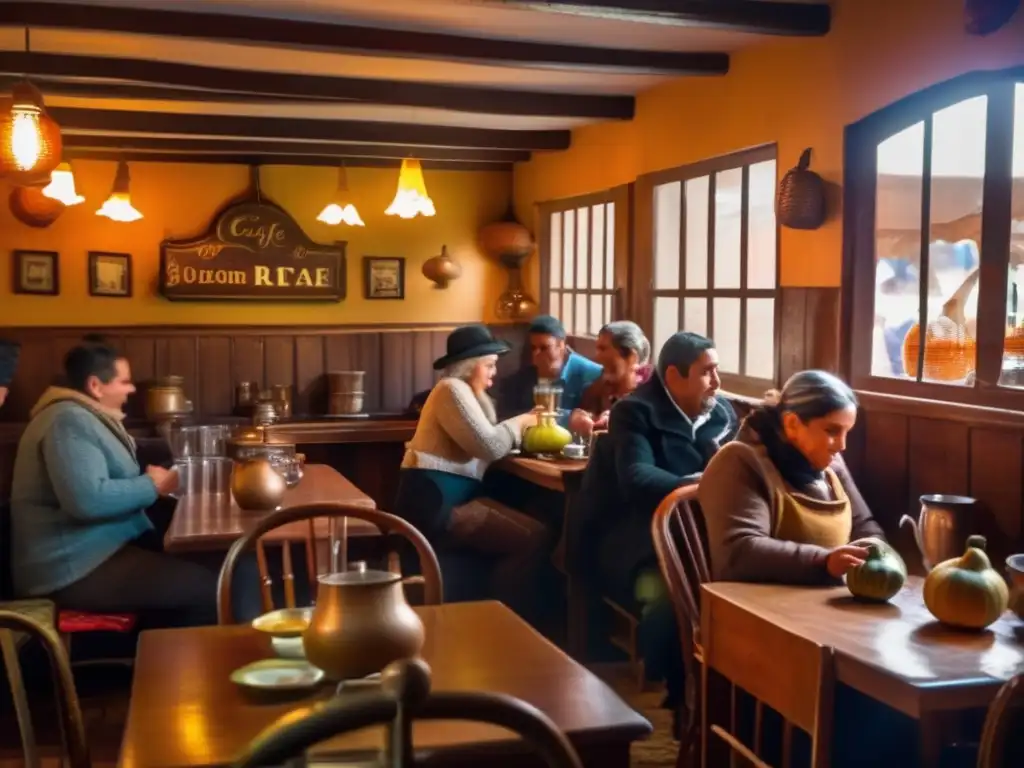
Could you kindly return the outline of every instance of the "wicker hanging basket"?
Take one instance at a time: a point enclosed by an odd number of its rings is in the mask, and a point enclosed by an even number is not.
[[[826,219],[825,187],[823,179],[816,173],[809,170],[811,149],[804,150],[796,167],[787,172],[779,184],[776,200],[776,217],[781,225],[792,229],[809,230],[818,229]]]

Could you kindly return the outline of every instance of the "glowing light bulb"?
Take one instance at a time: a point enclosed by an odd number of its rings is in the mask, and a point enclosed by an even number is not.
[[[129,194],[114,192],[103,204],[101,208],[96,211],[97,215],[104,216],[114,221],[125,223],[133,222],[143,218],[142,214],[132,206]]]
[[[17,169],[21,171],[28,171],[34,168],[38,162],[42,153],[42,140],[39,121],[39,110],[30,108],[26,109],[14,107],[12,118],[11,148]]]
[[[66,206],[72,206],[83,202],[85,198],[77,193],[73,174],[69,163],[62,163],[51,173],[50,182],[42,191],[43,196],[59,201]]]
[[[396,194],[391,204],[385,211],[386,215],[395,215],[403,219],[411,219],[418,215],[430,217],[437,213],[433,202],[427,193],[420,162],[413,159],[406,159],[402,161]]]
[[[318,215],[317,220],[326,224],[333,226],[343,223],[350,226],[365,226],[355,206],[350,203],[346,204],[330,203]]]

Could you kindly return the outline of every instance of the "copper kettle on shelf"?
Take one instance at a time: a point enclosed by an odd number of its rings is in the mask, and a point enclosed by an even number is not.
[[[310,663],[324,671],[329,679],[339,681],[361,678],[379,672],[392,662],[417,656],[423,647],[425,636],[422,621],[406,601],[401,574],[368,569],[360,562],[353,570],[325,574],[318,577],[317,597],[310,624],[303,634],[303,645],[306,657]]]

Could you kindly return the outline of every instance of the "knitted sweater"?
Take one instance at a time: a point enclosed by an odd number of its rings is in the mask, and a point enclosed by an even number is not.
[[[521,442],[521,431],[515,418],[497,423],[493,402],[485,395],[478,398],[468,383],[448,376],[437,383],[424,403],[415,434],[407,444],[401,467],[443,471],[478,479],[482,478],[489,464],[505,456]]]
[[[157,490],[148,476],[140,473],[132,441],[119,419],[78,392],[50,387],[36,405],[19,444],[15,463],[11,497],[12,570],[17,595],[31,597],[50,594],[85,577],[123,546],[153,527],[143,510],[157,500]]]

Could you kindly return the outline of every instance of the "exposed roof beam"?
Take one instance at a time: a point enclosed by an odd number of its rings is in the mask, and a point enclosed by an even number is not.
[[[378,159],[400,159],[413,155],[424,161],[499,163],[523,162],[530,159],[530,152],[520,150],[471,149],[424,147],[405,145],[344,144],[324,142],[298,142],[238,139],[217,139],[156,136],[120,136],[70,133],[64,129],[63,142],[64,148],[120,151],[171,152],[226,154],[313,156]]]
[[[171,100],[237,101],[248,100],[338,101],[435,108],[477,113],[615,119],[631,119],[634,115],[634,100],[632,96],[576,94],[507,90],[417,82],[252,71],[148,60],[22,52],[0,52],[0,72],[18,76],[26,73],[45,86],[44,91],[64,95],[160,98]],[[148,86],[160,86],[164,94]]]
[[[831,10],[827,3],[802,3],[761,0],[496,0],[505,5],[548,12],[651,23],[703,27],[770,35],[801,36],[821,36],[830,32]]]
[[[571,135],[569,130],[507,130],[340,120],[168,113],[90,109],[66,107],[50,107],[49,112],[61,126],[78,131],[172,134],[323,141],[444,147],[455,147],[524,150],[560,150],[569,148]]]
[[[550,67],[593,71],[675,75],[726,74],[729,60],[726,53],[642,51],[492,39],[433,33],[227,14],[38,2],[0,2],[0,25],[11,25],[116,32],[272,45],[371,55],[470,61],[489,64],[525,67]]]
[[[383,168],[399,168],[401,159],[353,157],[309,155],[305,156],[266,154],[232,154],[153,152],[138,151],[124,152],[101,149],[77,148],[68,151],[67,156],[72,161],[81,159],[138,162],[219,164],[232,164],[252,166],[265,165],[286,165],[324,167],[337,167],[343,163],[348,167]],[[507,172],[512,170],[512,163],[495,163],[456,161],[448,162],[433,160],[421,162],[426,170]]]

